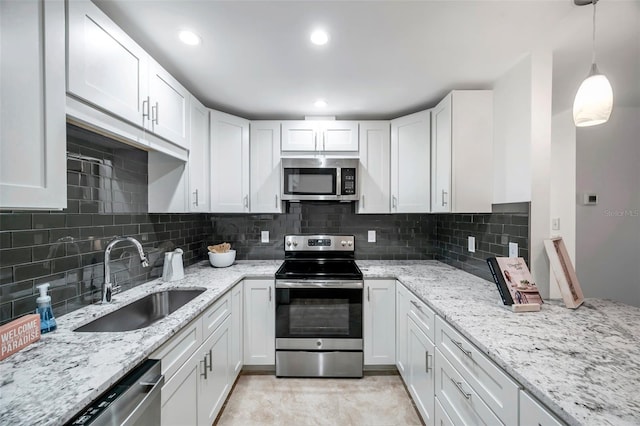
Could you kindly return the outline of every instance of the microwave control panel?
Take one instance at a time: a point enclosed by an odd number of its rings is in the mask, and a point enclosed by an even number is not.
[[[356,168],[341,168],[341,195],[356,195]]]

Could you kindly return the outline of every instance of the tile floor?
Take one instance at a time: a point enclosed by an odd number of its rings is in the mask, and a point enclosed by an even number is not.
[[[423,425],[399,375],[368,375],[361,379],[317,379],[277,378],[272,375],[245,374],[240,376],[216,423],[217,426],[288,425],[304,426],[309,425],[395,425]]]

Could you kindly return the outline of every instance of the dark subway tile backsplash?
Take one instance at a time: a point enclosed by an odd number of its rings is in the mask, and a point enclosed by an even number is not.
[[[391,214],[357,215],[354,203],[309,202],[287,204],[287,211],[281,214],[147,214],[147,153],[69,125],[67,148],[68,207],[62,211],[0,211],[0,324],[35,310],[36,285],[49,282],[55,315],[60,315],[98,301],[104,277],[104,249],[112,238],[119,235],[128,235],[138,239],[149,254],[151,267],[142,269],[133,245],[119,244],[112,253],[113,280],[126,290],[161,275],[164,253],[178,247],[183,248],[185,267],[207,258],[207,245],[228,241],[236,251],[238,260],[279,259],[284,258],[284,236],[290,234],[355,234],[357,260],[416,260],[437,259],[484,278],[490,279],[484,259],[490,256],[506,255],[508,242],[518,242],[521,256],[528,260],[528,206],[495,206],[495,214]],[[475,235],[477,243],[477,253],[467,253],[467,235]],[[270,231],[270,243],[260,243],[261,231]],[[368,230],[376,230],[376,243],[367,242]]]

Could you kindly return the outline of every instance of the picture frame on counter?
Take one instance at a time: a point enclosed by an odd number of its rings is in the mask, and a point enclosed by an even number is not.
[[[551,267],[562,296],[564,303],[567,308],[574,309],[578,308],[584,301],[584,297],[573,265],[570,258],[562,237],[555,237],[544,240],[545,249],[548,256]]]

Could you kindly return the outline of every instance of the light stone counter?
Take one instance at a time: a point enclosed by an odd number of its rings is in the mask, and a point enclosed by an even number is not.
[[[540,313],[515,314],[500,305],[498,292],[492,283],[436,261],[357,261],[366,278],[396,277],[568,424],[609,425],[640,424],[640,309],[609,301],[589,300],[576,311],[568,310],[556,303],[545,303]],[[92,305],[58,318],[58,330],[42,336],[41,340],[0,363],[0,425],[59,425],[70,419],[214,302],[235,284],[244,278],[273,276],[281,261],[239,262],[230,268],[216,269],[203,262],[187,269],[184,280],[168,283],[156,280],[114,296],[114,303],[106,306]],[[176,287],[186,288],[203,287],[208,290],[168,317],[142,330],[119,333],[73,333],[74,329],[149,293]]]

